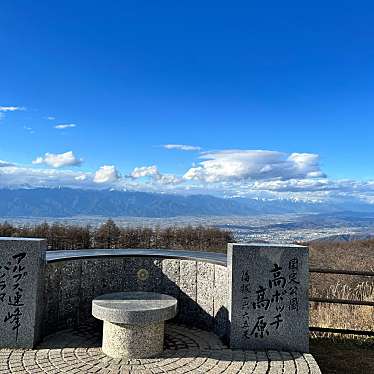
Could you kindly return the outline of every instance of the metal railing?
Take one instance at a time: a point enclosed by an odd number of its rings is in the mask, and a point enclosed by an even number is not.
[[[374,301],[355,300],[343,299],[337,299],[314,297],[310,297],[309,300],[311,302],[348,305],[367,306],[374,307]],[[374,277],[374,272],[370,271],[357,271],[343,270],[329,269],[315,268],[311,267],[309,271],[311,273],[331,274],[344,275],[358,276],[367,277]],[[357,330],[349,329],[329,328],[314,326],[310,326],[308,330],[315,332],[337,333],[344,334],[363,335],[370,336],[374,336],[374,331]],[[374,310],[373,313],[374,316]]]

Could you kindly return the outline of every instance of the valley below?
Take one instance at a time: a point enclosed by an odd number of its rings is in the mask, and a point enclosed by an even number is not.
[[[340,212],[339,213],[323,214],[316,213],[304,214],[289,213],[281,214],[268,214],[249,216],[183,216],[158,218],[136,217],[114,217],[113,219],[119,227],[142,227],[159,228],[194,226],[213,227],[231,231],[236,242],[274,242],[281,243],[308,242],[316,240],[348,241],[360,239],[368,239],[374,236],[374,213]],[[1,223],[6,221],[13,225],[19,226],[39,224],[43,222],[52,223],[56,222],[69,225],[98,227],[110,217],[104,216],[74,216],[72,217],[26,217],[10,218],[4,217],[0,218]]]

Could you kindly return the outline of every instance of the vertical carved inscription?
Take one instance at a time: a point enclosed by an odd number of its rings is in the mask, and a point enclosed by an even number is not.
[[[16,343],[18,340],[18,335],[22,322],[23,309],[25,305],[23,298],[23,290],[24,284],[27,280],[26,260],[27,254],[24,252],[19,252],[9,258],[6,263],[0,266],[0,302],[7,304],[8,307],[5,316],[0,316],[4,323],[8,323],[11,327],[12,331],[14,331]]]
[[[35,344],[41,336],[41,328],[43,307],[45,303],[43,298],[44,278],[43,274],[45,259],[46,241],[42,239],[10,238],[0,238],[0,348],[33,348]]]

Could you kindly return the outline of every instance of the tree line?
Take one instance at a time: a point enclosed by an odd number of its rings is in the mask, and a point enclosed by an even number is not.
[[[36,225],[13,225],[7,222],[0,223],[0,236],[7,237],[17,237],[46,238],[48,243],[48,250],[63,250],[108,248],[112,249],[123,248],[161,248],[199,250],[225,252],[227,243],[233,242],[233,237],[231,232],[213,227],[194,226],[178,227],[155,228],[143,227],[120,227],[112,220],[110,219],[98,227],[81,226],[58,223],[49,224],[46,222]]]

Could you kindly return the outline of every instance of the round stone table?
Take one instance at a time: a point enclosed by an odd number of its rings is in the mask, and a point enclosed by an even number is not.
[[[163,351],[164,335],[164,321],[173,318],[177,312],[177,300],[173,297],[161,294],[149,292],[118,292],[100,296],[92,301],[92,313],[94,317],[104,321],[102,349],[105,354],[114,358],[148,358],[155,357]]]

